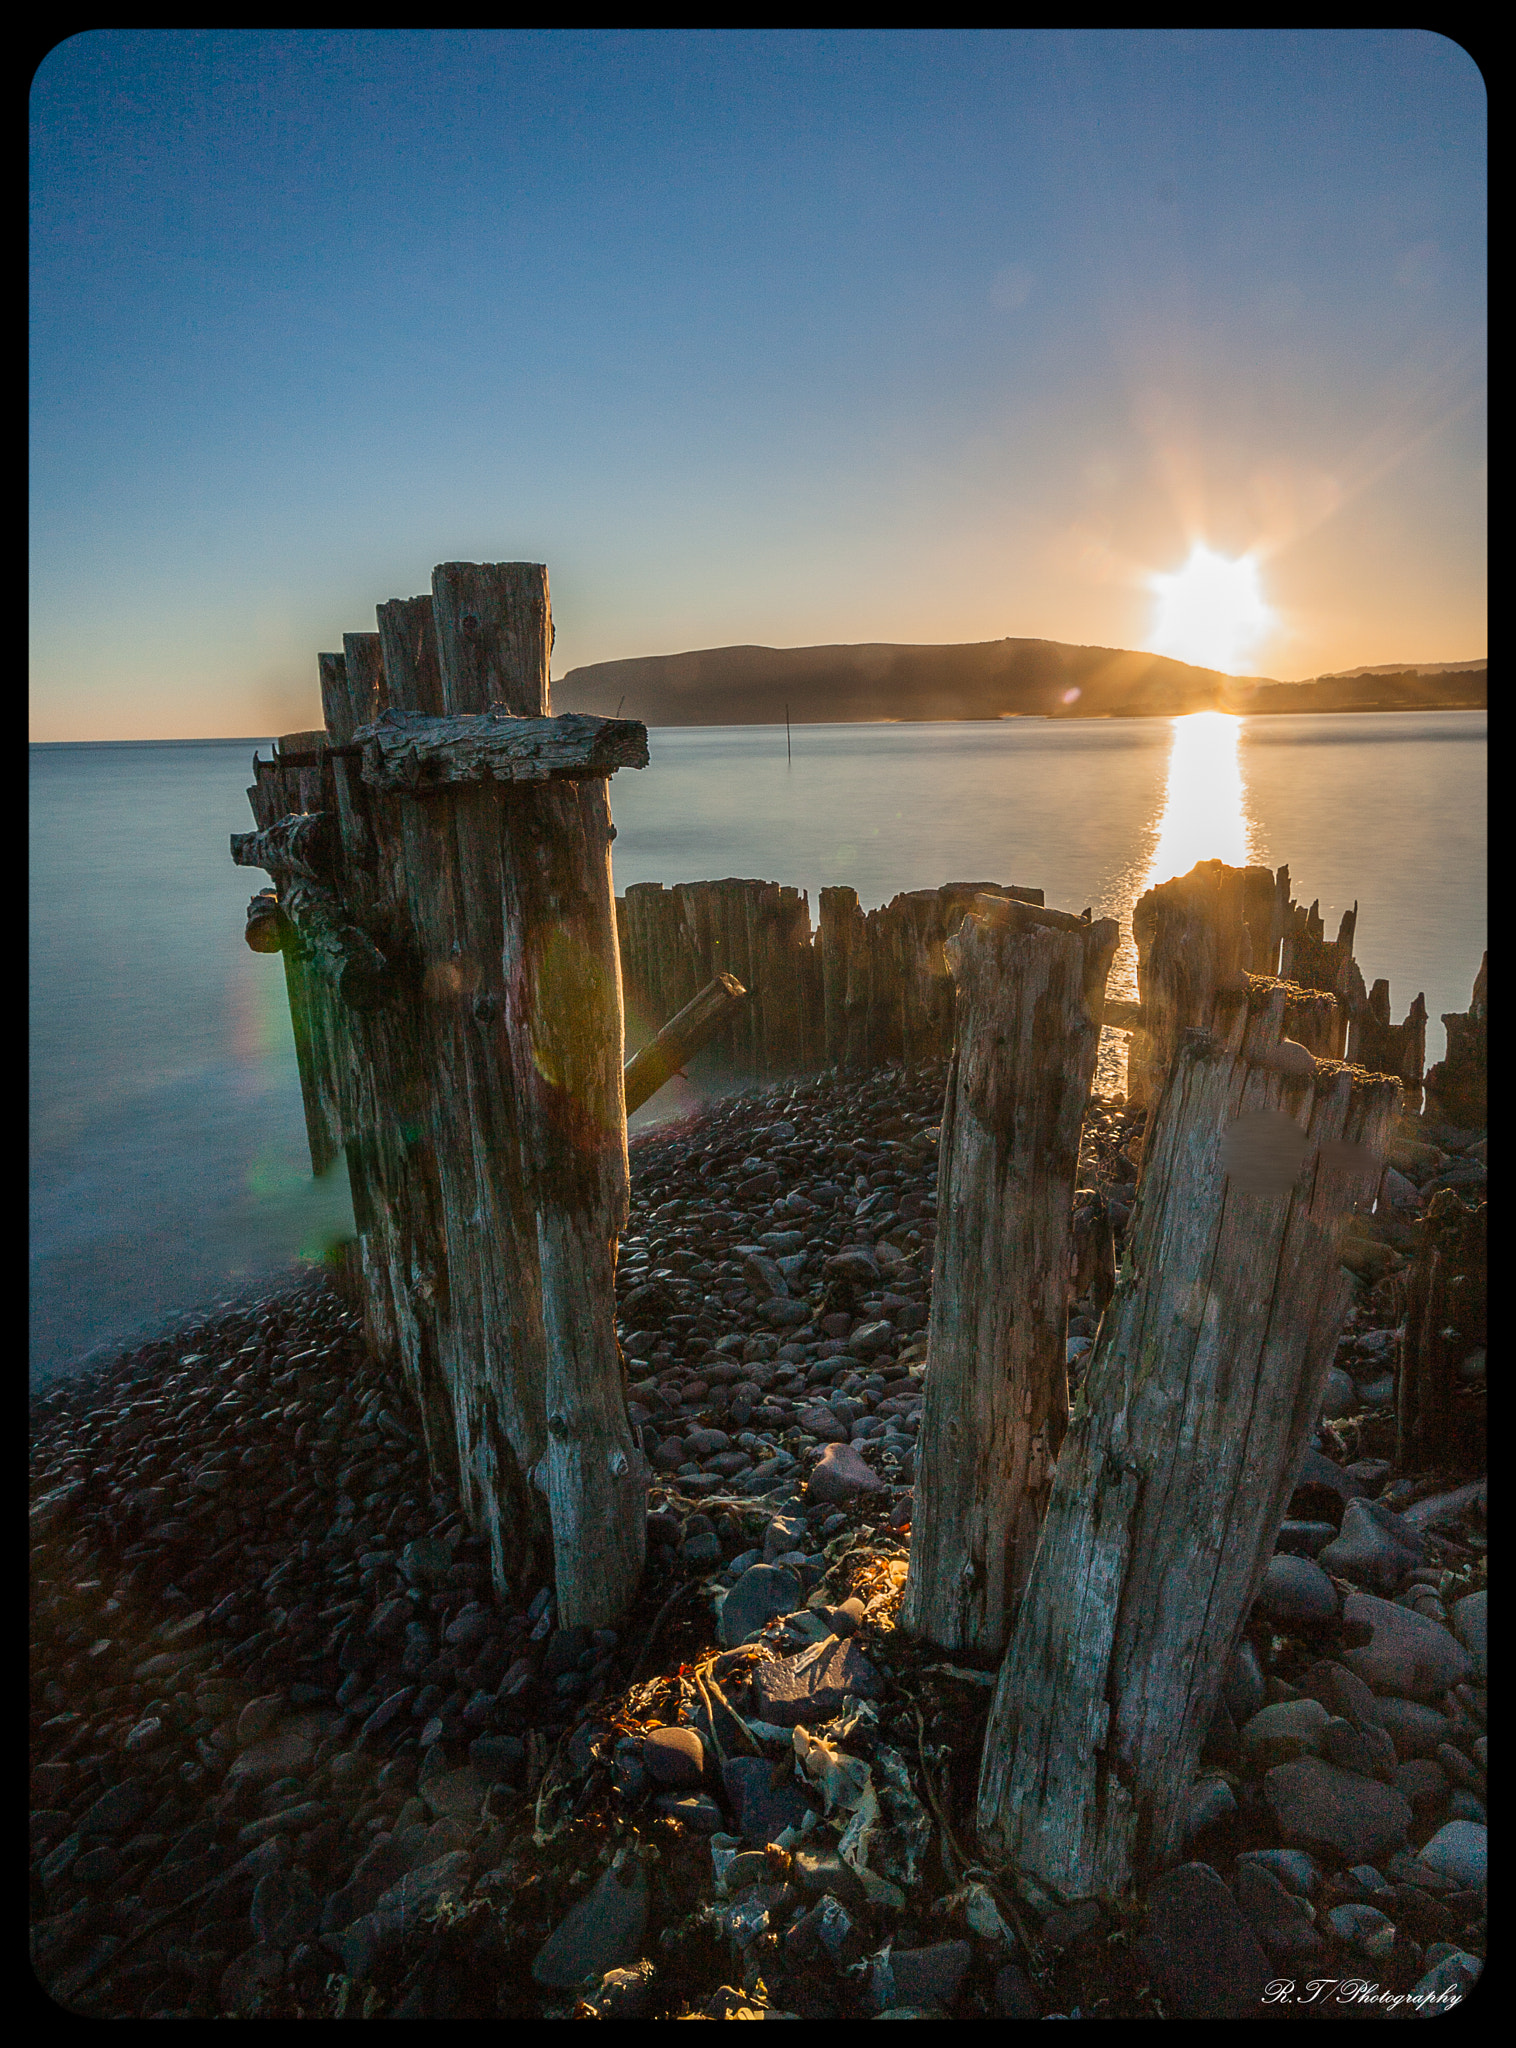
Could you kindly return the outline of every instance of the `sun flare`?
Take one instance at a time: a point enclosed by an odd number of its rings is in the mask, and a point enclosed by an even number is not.
[[[1262,597],[1256,560],[1251,555],[1229,560],[1197,542],[1182,570],[1154,576],[1150,581],[1158,600],[1152,650],[1192,664],[1235,673],[1274,623],[1274,615]]]

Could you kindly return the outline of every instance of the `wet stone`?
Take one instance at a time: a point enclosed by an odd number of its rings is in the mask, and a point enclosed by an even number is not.
[[[812,1503],[837,1504],[871,1493],[888,1491],[887,1483],[875,1474],[851,1444],[835,1443],[827,1446],[811,1473],[806,1489],[807,1497]]]
[[[275,1734],[240,1751],[226,1773],[226,1785],[245,1783],[267,1783],[287,1775],[302,1775],[309,1770],[326,1726],[326,1716],[302,1716],[286,1722]]]
[[[281,1949],[287,1948],[316,1931],[321,1920],[321,1903],[304,1872],[281,1870],[264,1873],[255,1887],[250,1914],[251,1922],[259,1940]]]
[[[1309,1557],[1277,1553],[1270,1559],[1254,1609],[1276,1627],[1311,1626],[1331,1622],[1338,1613],[1338,1596],[1325,1569]]]
[[[710,1795],[682,1793],[670,1791],[657,1795],[654,1802],[656,1810],[676,1820],[695,1833],[709,1835],[720,1831],[723,1824],[721,1809]]]
[[[665,1727],[650,1731],[643,1741],[643,1759],[649,1775],[656,1784],[666,1787],[692,1788],[700,1784],[704,1771],[704,1746],[699,1735],[692,1729],[681,1727]]]
[[[1390,1735],[1397,1754],[1403,1760],[1434,1757],[1452,1725],[1447,1716],[1430,1704],[1385,1694],[1376,1699],[1382,1724]]]
[[[1421,1862],[1462,1888],[1471,1890],[1487,1882],[1487,1827],[1469,1820],[1455,1819],[1446,1823],[1419,1852]]]
[[[722,1779],[726,1794],[734,1809],[743,1838],[757,1848],[777,1838],[787,1826],[799,1826],[810,1806],[788,1766],[782,1762],[777,1768],[763,1757],[732,1757],[722,1766]]]
[[[1147,1923],[1138,1948],[1171,2017],[1200,2019],[1254,2018],[1262,2011],[1262,1994],[1274,1970],[1233,1896],[1216,1872],[1207,1865],[1191,1862],[1161,1876],[1150,1891]]]
[[[1344,1618],[1348,1624],[1366,1625],[1372,1634],[1368,1644],[1344,1651],[1341,1660],[1375,1691],[1425,1701],[1435,1699],[1452,1686],[1465,1682],[1473,1671],[1473,1660],[1452,1633],[1439,1623],[1385,1599],[1369,1594],[1356,1594],[1345,1601]]]
[[[134,1825],[154,1801],[148,1784],[141,1779],[133,1777],[122,1780],[109,1790],[85,1812],[78,1824],[81,1835],[103,1834],[114,1835],[123,1833]]]
[[[1203,1777],[1191,1788],[1187,1801],[1184,1822],[1184,1838],[1187,1844],[1193,1843],[1209,1829],[1230,1820],[1237,1812],[1236,1798],[1226,1780],[1220,1777]]]
[[[1313,1897],[1320,1883],[1320,1871],[1313,1858],[1303,1850],[1279,1848],[1246,1852],[1237,1859],[1239,1868],[1244,1864],[1256,1864],[1270,1872],[1291,1892],[1305,1898]]]
[[[436,1538],[424,1537],[407,1543],[399,1558],[399,1569],[408,1582],[415,1585],[438,1586],[445,1584],[453,1563],[453,1553],[447,1544]]]
[[[1263,1947],[1278,1962],[1302,1960],[1320,1952],[1323,1943],[1300,1899],[1257,1858],[1238,1858],[1236,1877],[1236,1897],[1241,1910]]]
[[[874,1995],[877,2006],[884,1995],[887,2005],[948,2010],[957,1998],[973,1954],[969,1942],[955,1939],[912,1950],[891,1949],[887,1972],[888,1986],[881,1985],[876,1974]]]
[[[1244,1637],[1234,1653],[1223,1682],[1222,1699],[1235,1724],[1240,1727],[1265,1705],[1264,1681],[1256,1651],[1250,1641]]]
[[[450,1771],[445,1771],[418,1784],[419,1795],[435,1817],[471,1821],[477,1817],[480,1807],[492,1781],[477,1764],[470,1763]]]
[[[883,1695],[883,1682],[854,1640],[831,1639],[789,1657],[758,1665],[752,1677],[752,1695],[756,1717],[780,1726],[812,1725],[835,1716],[849,1698],[877,1699]]]
[[[255,2011],[260,1998],[277,1987],[285,1975],[285,1957],[281,1949],[260,1941],[232,1961],[221,1976],[219,1987],[220,2004],[223,2012],[231,2013]]]
[[[1357,1902],[1341,1904],[1330,1909],[1325,1918],[1337,1938],[1351,1948],[1376,1960],[1382,1960],[1388,1956],[1394,1944],[1396,1928],[1388,1916],[1373,1906]]]
[[[1006,1965],[998,1971],[995,1981],[995,1998],[997,2012],[1003,2017],[1011,2019],[1038,2019],[1041,2015],[1041,2009],[1030,1979],[1024,1970],[1017,1965]]]
[[[586,1627],[559,1628],[550,1639],[543,1667],[543,1675],[550,1680],[577,1668],[580,1658],[591,1646],[592,1631]]]
[[[1362,1776],[1383,1778],[1386,1782],[1395,1782],[1396,1760],[1392,1739],[1381,1729],[1359,1731],[1344,1717],[1332,1717],[1322,1732],[1319,1753],[1332,1763]]]
[[[79,1855],[72,1865],[70,1873],[74,1882],[87,1890],[100,1890],[112,1884],[121,1871],[121,1856],[108,1844],[104,1844]]]
[[[1357,1776],[1312,1756],[1274,1766],[1264,1777],[1264,1796],[1285,1844],[1349,1862],[1371,1861],[1404,1846],[1412,1816],[1410,1806],[1392,1787]]]
[[[1487,1592],[1481,1590],[1467,1595],[1455,1603],[1451,1615],[1453,1632],[1473,1661],[1475,1677],[1483,1681],[1487,1675]]]
[[[1340,1533],[1320,1551],[1320,1561],[1325,1570],[1379,1593],[1391,1594],[1411,1571],[1425,1559],[1425,1545],[1420,1536],[1389,1509],[1376,1502],[1355,1499],[1345,1507]]]
[[[736,1647],[759,1633],[767,1622],[792,1610],[799,1605],[803,1595],[799,1578],[789,1567],[775,1565],[754,1565],[749,1568],[726,1593],[720,1609],[719,1632],[723,1647]]]
[[[1323,1732],[1331,1720],[1325,1708],[1315,1699],[1303,1698],[1267,1706],[1242,1727],[1240,1738],[1244,1756],[1254,1768],[1263,1769],[1305,1755],[1319,1753]]]

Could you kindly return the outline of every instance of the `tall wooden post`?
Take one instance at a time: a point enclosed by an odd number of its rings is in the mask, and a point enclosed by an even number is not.
[[[1398,1103],[1399,1083],[1285,1047],[1285,988],[1251,978],[1244,992],[1221,999],[1218,1033],[1190,1032],[1179,1048],[1154,1114],[1129,1251],[1060,1455],[1038,1555],[994,1695],[981,1768],[977,1825],[987,1856],[1014,1863],[1071,1897],[1121,1893],[1138,1869],[1164,1863],[1179,1849],[1186,1794],[1229,1658],[1260,1585],[1324,1387],[1352,1284],[1339,1263],[1339,1239],[1348,1215],[1373,1201]]]
[[[448,564],[437,569],[433,594],[381,605],[377,633],[346,635],[344,655],[320,658],[327,733],[293,737],[250,792],[261,833],[243,836],[233,855],[274,872],[316,1165],[345,1147],[359,1229],[366,1318],[372,1341],[399,1355],[418,1400],[433,1470],[457,1481],[468,1518],[489,1540],[496,1584],[518,1593],[554,1564],[561,1620],[598,1626],[625,1610],[641,1574],[646,1475],[626,1418],[614,1332],[613,1258],[627,1200],[620,988],[610,876],[607,774],[647,762],[645,730],[633,722],[547,715],[550,610],[543,566]]]
[[[513,1421],[552,1520],[559,1618],[574,1624],[603,1625],[625,1610],[640,1578],[645,1544],[646,1469],[626,1416],[615,1334],[614,1263],[629,1196],[622,1070],[622,1005],[610,863],[611,823],[605,779],[528,784],[465,783],[449,797],[467,937],[456,966],[474,1029],[465,1058],[474,1147],[474,1185],[509,1247],[490,1306]],[[444,564],[433,573],[433,609],[444,712],[546,717],[552,629],[545,568],[530,564]]]
[[[945,951],[956,988],[956,1035],[941,1119],[939,1221],[910,1559],[902,1626],[948,1650],[997,1655],[1032,1561],[1053,1467],[1067,1422],[1066,1314],[1079,1138],[1096,1062],[1105,983],[1120,927],[982,895]]]

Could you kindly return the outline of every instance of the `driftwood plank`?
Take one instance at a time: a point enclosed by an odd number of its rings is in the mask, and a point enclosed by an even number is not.
[[[433,618],[440,648],[444,646],[444,702],[449,711],[485,712],[498,707],[519,718],[547,718],[549,710],[549,661],[554,637],[546,565],[533,563],[449,563],[436,566],[432,579]]]
[[[1187,1791],[1230,1655],[1260,1584],[1320,1400],[1352,1285],[1338,1257],[1345,1220],[1374,1199],[1399,1098],[1394,1079],[1282,1053],[1287,993],[1279,983],[1252,979],[1216,1012],[1224,1031],[1186,1035],[1154,1109],[1129,1250],[1061,1451],[1037,1556],[994,1696],[980,1777],[977,1826],[986,1855],[1016,1864],[1070,1897],[1121,1893],[1139,1869],[1169,1861],[1180,1846]]]
[[[408,716],[391,708],[374,723],[358,728],[354,737],[364,748],[363,778],[372,789],[411,795],[469,782],[538,783],[557,777],[608,775],[620,767],[645,768],[648,758],[646,727],[637,722],[570,713],[554,718],[517,717],[498,710],[424,718]]]
[[[357,760],[345,755],[330,758],[341,849],[345,862],[366,866],[373,865],[374,849],[361,787],[361,766]],[[355,723],[345,654],[327,653],[317,655],[327,735],[332,748],[350,746]]]
[[[956,1039],[944,1098],[937,1240],[910,1563],[902,1612],[903,1627],[949,1651],[997,1656],[1031,1565],[1057,1453],[1067,1424],[1066,1324],[1073,1196],[1082,1123],[1095,1068],[1105,981],[1119,940],[1119,927],[982,895],[946,951],[957,994]]]
[[[452,835],[439,857],[454,878],[446,901],[434,892],[422,919],[437,1068],[435,1131],[452,1290],[443,1339],[470,1517],[485,1524],[501,1561],[544,1516],[550,1528],[560,1621],[597,1626],[621,1616],[637,1589],[645,1541],[646,1467],[627,1421],[615,1332],[614,1258],[627,1200],[621,994],[609,852],[612,833],[604,776],[608,752],[646,761],[645,732],[625,722],[546,718],[551,619],[542,565],[446,565],[434,572],[433,635],[443,712],[425,721],[388,717],[360,735],[381,758],[390,735],[415,745],[398,777],[365,776],[378,790],[415,790],[412,773],[431,774],[438,795],[425,806],[401,798],[405,832],[421,846],[428,830]],[[548,780],[567,764],[594,780]],[[408,890],[421,901],[409,858]]]
[[[626,1112],[629,1116],[661,1088],[726,1021],[732,1012],[746,999],[747,991],[731,974],[716,976],[699,994],[663,1027],[652,1042],[627,1063],[624,1074]]]
[[[279,909],[277,892],[271,888],[260,891],[250,900],[246,915],[245,940],[250,950],[262,954],[279,952],[283,947],[287,924]]]

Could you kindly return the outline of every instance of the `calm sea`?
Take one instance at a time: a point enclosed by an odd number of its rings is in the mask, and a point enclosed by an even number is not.
[[[1428,1057],[1442,1056],[1441,1012],[1465,1008],[1485,940],[1485,714],[1455,713],[1280,718],[795,727],[788,759],[783,728],[679,728],[652,732],[650,769],[614,778],[616,884],[758,876],[816,891],[848,882],[868,908],[903,890],[973,879],[1042,887],[1051,906],[1120,918],[1126,938],[1110,991],[1133,994],[1130,907],[1142,889],[1207,857],[1289,864],[1297,899],[1318,899],[1332,935],[1342,909],[1360,903],[1356,953],[1367,981],[1387,975],[1397,1020],[1420,989],[1433,1018]],[[311,1181],[281,967],[243,945],[243,909],[263,878],[230,864],[226,835],[252,825],[245,795],[254,741],[31,747],[31,1372],[34,1383],[280,1271],[352,1228],[345,1183]],[[637,1120],[678,1105],[678,1082]]]

